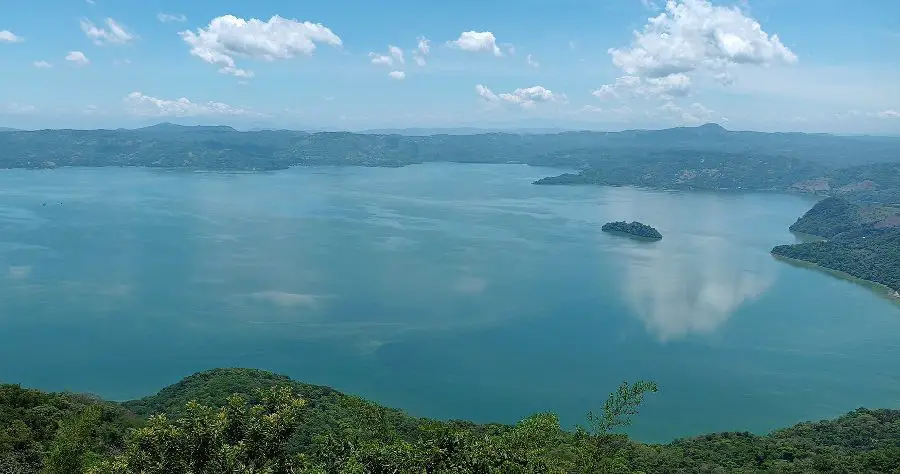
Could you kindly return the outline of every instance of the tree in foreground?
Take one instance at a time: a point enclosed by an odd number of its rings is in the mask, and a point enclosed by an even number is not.
[[[563,472],[614,472],[598,461],[606,455],[595,451],[602,447],[610,430],[627,424],[648,391],[656,391],[655,383],[639,382],[632,385],[625,383],[608,398],[601,416],[588,415],[591,431],[579,430],[585,442],[572,444],[573,434],[562,430],[555,414],[543,413],[527,418],[513,427],[498,428],[494,431],[480,431],[451,423],[425,422],[414,441],[378,432],[372,435],[372,427],[352,427],[317,437],[313,453],[292,454],[289,442],[303,421],[305,403],[288,388],[272,388],[261,393],[257,404],[250,404],[241,396],[231,396],[224,407],[215,409],[190,401],[183,416],[171,420],[164,415],[153,416],[147,425],[132,432],[123,453],[87,470],[91,474],[287,474],[303,472],[318,473],[524,473]]]
[[[184,416],[171,421],[163,414],[151,418],[147,426],[135,430],[128,442],[124,453],[89,470],[90,474],[217,474],[226,473],[255,474],[284,474],[294,472],[287,446],[289,440],[299,425],[304,401],[293,394],[290,389],[274,387],[261,393],[259,404],[250,405],[240,396],[231,396],[224,407],[215,409],[193,402],[189,403]]]

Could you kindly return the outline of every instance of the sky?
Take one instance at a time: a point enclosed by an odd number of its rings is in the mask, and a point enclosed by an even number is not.
[[[0,1],[0,128],[129,128],[161,122],[303,129],[333,128],[349,130],[410,127],[567,128],[610,130],[680,126],[716,122],[735,130],[900,134],[900,2],[893,0],[854,2],[839,0],[459,0],[453,2],[410,0],[335,0],[316,2],[289,0],[33,0],[29,2]]]

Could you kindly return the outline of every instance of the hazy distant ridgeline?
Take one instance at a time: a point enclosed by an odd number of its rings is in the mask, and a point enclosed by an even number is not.
[[[651,131],[639,130],[616,132],[565,132],[550,134],[490,133],[467,135],[440,134],[425,136],[340,132],[309,132],[273,130],[240,132],[225,126],[186,126],[161,124],[140,129],[6,131],[0,135],[0,168],[48,168],[64,166],[126,166],[169,167],[214,170],[275,170],[297,165],[336,165],[395,166],[438,161],[489,163],[521,162],[530,164],[582,168],[601,163],[610,157],[637,157],[654,150],[663,160],[670,151],[679,150],[682,155],[721,154],[740,156],[765,157],[773,163],[783,157],[811,162],[805,166],[829,168],[900,160],[900,139],[883,137],[842,137],[824,134],[732,132],[713,124],[692,128],[685,127]],[[814,177],[815,173],[798,173],[800,177]]]

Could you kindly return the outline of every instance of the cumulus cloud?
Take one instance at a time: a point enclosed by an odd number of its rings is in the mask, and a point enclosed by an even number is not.
[[[401,64],[405,63],[404,53],[402,49],[393,45],[389,45],[387,54],[381,54],[370,51],[369,56],[372,64],[392,66],[395,63]]]
[[[475,86],[476,91],[480,98],[487,102],[497,102],[500,98],[484,85],[479,84]]]
[[[0,42],[17,43],[25,41],[22,37],[16,35],[8,30],[0,30]]]
[[[251,113],[246,108],[232,106],[224,103],[211,101],[204,103],[195,103],[184,97],[174,100],[169,100],[152,97],[136,91],[125,97],[124,101],[130,112],[136,115],[161,117],[214,116],[224,116],[247,115]]]
[[[405,64],[404,54],[403,50],[399,47],[392,45],[388,45],[388,49],[391,56],[394,60],[401,64]]]
[[[536,68],[537,68],[541,65],[539,63],[536,59],[535,60],[531,54],[528,54],[526,58],[526,63],[530,66]]]
[[[44,69],[48,69],[53,67],[51,63],[41,60],[37,60],[39,61],[35,61],[32,63],[34,67]]]
[[[502,56],[503,54],[497,44],[496,39],[493,33],[489,31],[485,32],[467,31],[462,33],[458,39],[450,42],[450,45],[465,51],[474,52],[490,52],[496,56]]]
[[[666,5],[666,11],[649,20],[642,32],[635,32],[635,38],[630,48],[609,50],[614,63],[628,74],[652,77],[662,77],[677,73],[684,73],[703,68],[720,69],[729,64],[771,64],[779,62],[792,63],[797,62],[797,56],[781,42],[777,34],[768,35],[757,21],[744,15],[737,7],[713,6],[708,0],[669,0]]]
[[[79,51],[71,51],[65,56],[65,60],[70,62],[78,66],[83,66],[89,64],[89,60],[83,52]]]
[[[596,97],[602,99],[618,99],[638,97],[657,98],[667,98],[685,96],[690,92],[691,79],[687,75],[679,73],[659,78],[644,78],[628,75],[617,78],[615,83],[604,85],[591,93]]]
[[[637,77],[644,83],[655,81],[678,81],[682,83],[688,75],[698,72],[710,73],[720,84],[730,84],[734,79],[728,69],[740,65],[768,66],[776,64],[792,64],[798,61],[796,54],[783,44],[777,34],[769,34],[763,30],[759,22],[747,16],[738,7],[714,6],[707,0],[668,0],[664,11],[650,19],[641,31],[636,31],[631,45],[626,48],[612,48],[608,50],[614,64],[624,72],[626,77]],[[676,94],[660,94],[663,98]]]
[[[565,96],[554,92],[539,85],[525,88],[518,88],[511,92],[496,94],[484,85],[478,84],[475,88],[477,93],[481,99],[489,103],[515,105],[525,108],[534,108],[538,103],[553,102],[566,102]]]
[[[417,51],[423,55],[429,54],[430,50],[431,44],[430,40],[424,37],[419,37],[417,45]]]
[[[90,21],[86,19],[80,20],[80,26],[85,35],[98,45],[117,44],[123,45],[132,42],[136,37],[131,33],[122,25],[111,18],[106,18],[106,28],[96,26]]]
[[[187,19],[185,15],[183,14],[158,13],[157,18],[160,22],[164,23],[175,22],[185,22]]]
[[[369,55],[372,64],[381,65],[389,65],[387,66],[393,65],[394,60],[391,56],[378,54],[379,53],[370,52]]]
[[[393,70],[395,71],[391,71],[388,75],[393,79],[399,80],[403,80],[405,78],[405,74],[403,71],[397,70]]]
[[[875,115],[879,118],[890,118],[895,119],[900,118],[900,111],[889,109],[887,110],[881,111],[876,113]]]
[[[190,53],[207,63],[219,66],[219,72],[245,78],[252,77],[254,72],[237,67],[235,58],[246,58],[269,61],[292,59],[297,55],[311,56],[317,48],[317,42],[337,47],[342,45],[342,39],[321,23],[300,22],[275,15],[267,21],[252,18],[247,20],[230,15],[224,15],[213,19],[206,28],[201,28],[194,31],[186,30],[181,32],[180,36],[191,48]]]
[[[426,64],[425,56],[429,54],[431,46],[431,41],[424,37],[420,37],[416,40],[418,41],[416,49],[413,51],[412,56],[417,65],[421,66],[425,66]]]

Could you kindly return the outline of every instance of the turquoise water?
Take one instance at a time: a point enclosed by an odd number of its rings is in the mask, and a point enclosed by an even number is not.
[[[658,441],[710,431],[743,430],[762,432],[803,420],[835,416],[860,406],[900,408],[900,307],[863,286],[775,260],[768,253],[773,245],[796,241],[786,228],[813,203],[794,195],[659,192],[626,188],[532,186],[530,181],[557,171],[523,166],[438,164],[399,168],[319,168],[255,174],[223,174],[111,168],[0,172],[0,380],[46,389],[85,391],[116,399],[139,398],[200,369],[225,366],[257,367],[277,371],[308,382],[328,385],[424,416],[510,422],[536,411],[555,410],[567,426],[580,421],[623,379],[653,379],[660,385],[629,432],[641,440]],[[660,229],[665,239],[654,244],[600,233],[603,222],[636,219]]]

